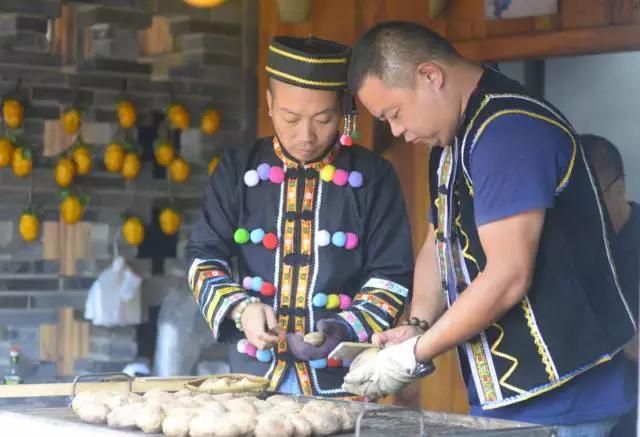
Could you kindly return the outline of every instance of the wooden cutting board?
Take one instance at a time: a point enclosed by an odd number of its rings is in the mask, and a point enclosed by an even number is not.
[[[48,384],[30,384],[8,385],[0,385],[0,398],[31,397],[60,396],[71,396],[73,391],[73,383],[52,383]],[[163,378],[158,377],[138,378],[134,379],[132,385],[132,391],[138,393],[144,393],[152,389],[159,389],[167,391],[177,391],[185,388],[186,383],[195,379],[192,375],[183,377]],[[78,382],[76,389],[76,393],[87,391],[128,391],[130,384],[126,381],[116,381]]]

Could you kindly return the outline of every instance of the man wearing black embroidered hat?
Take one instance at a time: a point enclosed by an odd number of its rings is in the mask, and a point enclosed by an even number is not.
[[[193,231],[186,250],[189,261],[189,284],[215,337],[231,344],[231,370],[270,377],[272,390],[309,395],[340,397],[348,395],[340,388],[349,364],[326,359],[328,354],[340,341],[368,341],[374,333],[394,326],[408,297],[412,268],[412,256],[408,219],[396,174],[388,162],[364,148],[352,144],[356,128],[352,96],[345,96],[348,48],[340,44],[315,38],[275,37],[269,48],[266,70],[269,77],[267,102],[276,135],[227,152],[206,188],[202,217]],[[304,334],[319,332],[317,342],[305,343]],[[231,270],[232,258],[237,260],[238,279]],[[341,119],[345,128],[340,135]]]
[[[636,321],[620,285],[609,241],[612,226],[577,136],[566,118],[548,102],[530,95],[520,84],[460,56],[448,41],[420,24],[404,22],[381,23],[368,31],[354,47],[349,69],[349,87],[373,115],[389,124],[394,135],[432,148],[429,173],[432,204],[431,227],[416,263],[411,316],[428,322],[424,327],[400,327],[374,336],[373,342],[385,347],[369,361],[354,367],[345,378],[345,390],[375,398],[396,391],[419,375],[420,365],[457,346],[473,414],[559,426],[559,436],[605,436],[634,402],[632,390],[621,377],[625,365],[619,352],[635,333]]]

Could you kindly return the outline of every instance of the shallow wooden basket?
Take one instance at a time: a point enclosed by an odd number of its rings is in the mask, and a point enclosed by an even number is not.
[[[268,379],[254,375],[234,373],[235,374],[223,374],[206,377],[190,381],[185,384],[185,388],[194,392],[213,394],[236,393],[251,393],[258,394],[266,391],[270,383]],[[227,387],[213,388],[202,388],[201,385],[208,380],[218,380],[225,379],[231,384]],[[245,378],[249,383],[238,385]]]

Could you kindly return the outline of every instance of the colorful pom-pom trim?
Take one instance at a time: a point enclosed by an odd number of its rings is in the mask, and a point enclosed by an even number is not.
[[[255,292],[260,294],[265,297],[273,297],[275,294],[275,287],[272,283],[264,281],[261,277],[252,277],[248,276],[243,279],[242,284],[243,288],[247,290]]]
[[[258,166],[256,170],[260,180],[265,181],[269,180],[269,176],[271,168],[270,164],[264,163],[263,163]]]
[[[244,175],[244,181],[247,186],[252,187],[258,185],[260,181],[258,173],[256,170],[248,170]]]
[[[340,360],[337,360],[330,358],[326,359],[320,359],[309,361],[310,367],[317,369],[321,369],[329,367],[330,368],[338,368],[343,367],[344,363]]]
[[[273,233],[266,233],[262,241],[264,247],[269,250],[274,250],[276,249],[278,245],[278,241],[277,236]]]
[[[254,345],[250,343],[245,339],[240,339],[237,343],[236,348],[239,353],[244,354],[256,359],[261,362],[266,363],[270,363],[273,359],[273,354],[272,350],[258,350]]]
[[[246,171],[244,175],[244,183],[250,187],[256,187],[261,181],[264,182],[269,181],[275,184],[279,184],[284,181],[285,173],[283,167],[276,166],[272,166],[266,163],[262,163],[257,168]]]
[[[337,360],[332,358],[328,358],[328,362],[327,363],[329,368],[339,368],[343,366],[343,364],[341,360]]]
[[[359,244],[359,238],[357,234],[350,232],[337,231],[331,234],[326,230],[319,230],[316,236],[316,242],[319,247],[325,247],[331,244],[337,247],[344,248],[347,250],[353,250],[357,248]]]
[[[320,230],[316,235],[316,241],[318,246],[323,247],[324,247],[328,246],[331,242],[331,234],[326,230]]]
[[[234,233],[234,241],[238,244],[245,244],[249,242],[256,244],[262,244],[267,250],[275,250],[278,246],[278,239],[275,233],[265,233],[263,229],[258,228],[250,231],[244,228],[238,228]]]
[[[250,239],[250,235],[247,229],[243,228],[238,228],[234,233],[234,241],[238,244],[246,244]]]
[[[336,169],[332,164],[326,164],[320,171],[320,178],[325,182],[332,182],[338,186],[345,186],[348,184],[354,188],[360,188],[363,184],[363,176],[361,172],[356,171],[348,172],[346,170]]]
[[[319,369],[326,368],[327,366],[327,360],[326,358],[324,359],[320,359],[308,361],[311,368],[315,369]]]
[[[272,352],[269,350],[257,350],[256,355],[257,360],[263,363],[268,363],[272,361],[273,357]]]
[[[344,311],[350,307],[352,303],[352,299],[350,296],[343,294],[332,294],[318,293],[313,296],[312,302],[314,307],[323,308],[330,310],[335,310],[339,309]]]

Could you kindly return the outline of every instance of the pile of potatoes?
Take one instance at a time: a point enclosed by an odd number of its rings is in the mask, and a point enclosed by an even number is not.
[[[274,395],[263,401],[256,397],[225,394],[213,395],[182,390],[174,393],[158,390],[152,390],[141,396],[133,393],[81,392],[73,399],[72,408],[82,421],[95,424],[106,424],[115,428],[138,428],[146,433],[162,433],[170,437],[242,437],[246,436],[265,437],[296,437],[325,436],[353,430],[355,422],[353,414],[345,407],[328,401],[316,400],[300,403],[288,396]]]

